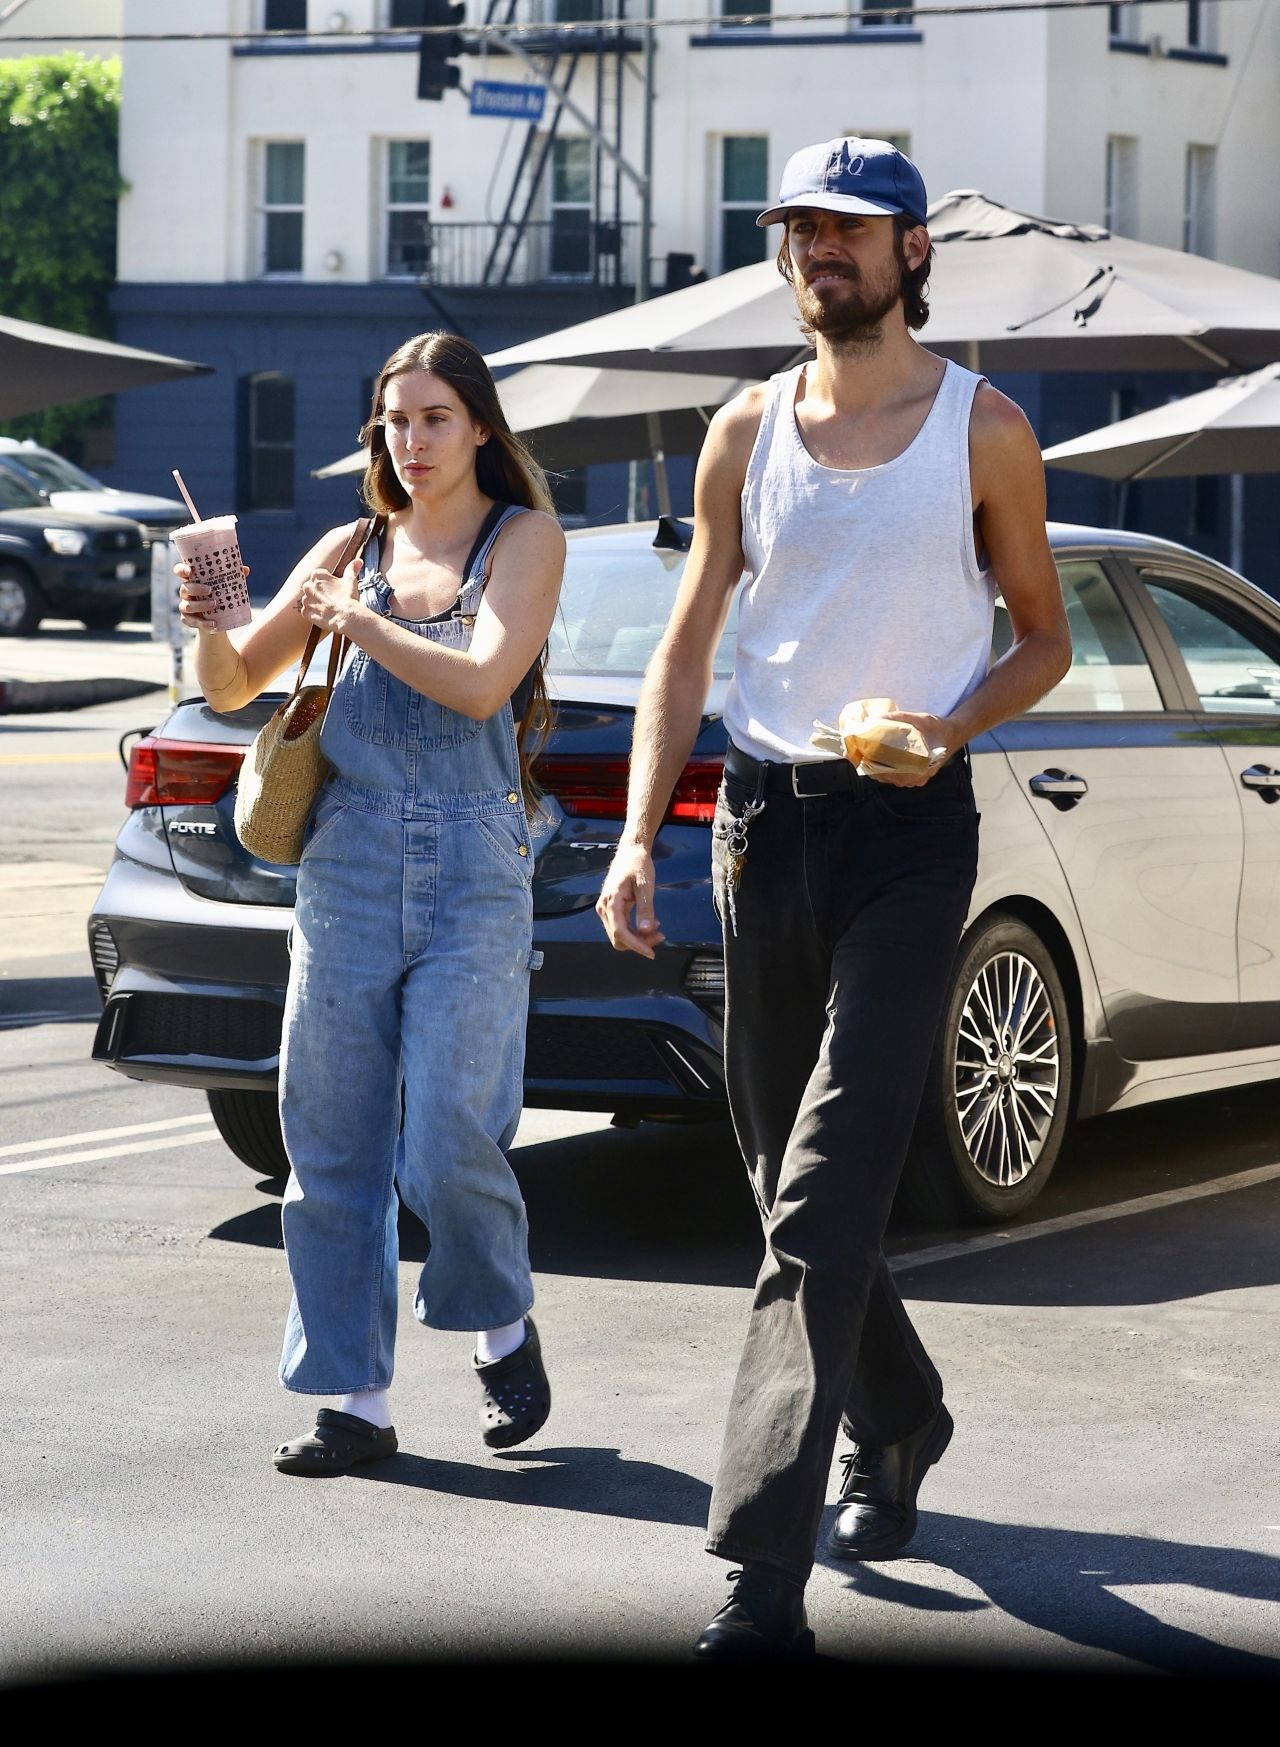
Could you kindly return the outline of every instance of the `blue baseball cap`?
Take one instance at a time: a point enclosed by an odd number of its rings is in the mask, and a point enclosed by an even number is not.
[[[784,220],[792,207],[869,215],[906,214],[924,224],[928,206],[924,181],[914,163],[887,140],[845,136],[805,148],[789,157],[784,169],[777,203],[760,214],[755,222],[762,227]]]

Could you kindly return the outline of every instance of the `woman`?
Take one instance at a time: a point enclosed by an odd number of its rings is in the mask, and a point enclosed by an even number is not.
[[[349,638],[354,649],[328,707],[320,743],[332,767],[311,820],[299,870],[280,1072],[282,1129],[292,1169],[282,1216],[294,1291],[279,1374],[287,1390],[339,1400],[318,1412],[314,1430],[277,1448],[273,1462],[282,1472],[331,1475],[397,1450],[389,1403],[397,1309],[397,1190],[431,1234],[414,1306],[425,1326],[478,1331],[473,1364],[483,1390],[483,1441],[504,1448],[531,1438],[548,1417],[550,1396],[534,1325],[524,1203],[506,1157],[520,1114],[532,923],[529,759],[548,716],[542,666],[563,572],[565,545],[542,473],[508,427],[482,355],[461,337],[432,332],[409,340],[383,365],[362,439],[371,451],[362,493],[376,516],[361,556],[334,574],[356,528],[333,529],[308,552],[253,626],[233,636],[204,627],[210,597],[181,565],[183,621],[200,629],[195,669],[209,704],[220,712],[241,708],[301,656],[311,625]]]

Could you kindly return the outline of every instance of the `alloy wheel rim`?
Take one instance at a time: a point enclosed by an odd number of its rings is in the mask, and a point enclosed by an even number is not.
[[[0,628],[12,629],[20,623],[26,608],[26,596],[20,585],[10,578],[0,578]]]
[[[1041,1153],[1058,1106],[1060,1063],[1058,1027],[1046,984],[1033,963],[1019,952],[998,952],[979,967],[967,993],[958,1028],[953,1075],[954,1109],[961,1137],[972,1166],[987,1183],[998,1188],[1014,1188],[1029,1175]]]

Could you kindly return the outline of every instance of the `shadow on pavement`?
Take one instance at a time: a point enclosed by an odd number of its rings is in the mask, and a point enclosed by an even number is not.
[[[1170,1673],[1231,1674],[1276,1672],[1275,1644],[1260,1645],[1258,1651],[1221,1646],[1191,1630],[1162,1622],[1113,1590],[1119,1587],[1179,1586],[1246,1600],[1273,1602],[1280,1591],[1280,1558],[1226,1547],[1186,1545],[1138,1536],[1000,1524],[971,1518],[922,1512],[912,1557],[953,1572],[977,1587],[987,1599],[958,1598],[917,1581],[910,1561],[850,1567],[822,1556],[821,1563],[848,1576],[848,1587],[859,1594],[911,1608],[942,1612],[969,1611],[991,1605],[1026,1624],[1074,1644],[1125,1657],[1148,1668]]]
[[[28,1025],[76,1022],[98,1019],[102,1011],[93,975],[86,974],[82,976],[34,978],[0,978],[0,1028],[15,1029]]]
[[[760,1224],[728,1123],[689,1127],[599,1131],[517,1148],[513,1158],[529,1212],[531,1261],[535,1271],[560,1275],[674,1283],[752,1286],[762,1251]],[[282,1185],[263,1180],[257,1188],[272,1199],[217,1226],[209,1235],[220,1240],[278,1249],[280,1242],[278,1198]],[[424,1261],[429,1242],[425,1227],[402,1207],[399,1225],[401,1261]]]
[[[624,1459],[616,1448],[567,1447],[496,1455],[496,1461],[521,1465],[504,1467],[443,1461],[402,1451],[382,1463],[353,1471],[350,1479],[412,1487],[455,1496],[697,1528],[705,1527],[711,1488],[702,1480],[657,1463]]]
[[[1082,1229],[1046,1234],[1034,1240],[901,1272],[895,1277],[904,1295],[913,1300],[1008,1306],[1112,1306],[1171,1303],[1227,1291],[1270,1286],[1280,1282],[1280,1246],[1273,1237],[1280,1217],[1280,1179],[1222,1195],[1211,1202],[1200,1199],[1130,1215]]]

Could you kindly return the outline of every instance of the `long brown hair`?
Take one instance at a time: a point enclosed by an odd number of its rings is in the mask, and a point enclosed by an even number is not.
[[[374,385],[370,415],[359,435],[369,451],[369,458],[360,489],[365,502],[375,514],[386,516],[409,505],[409,496],[397,477],[387,447],[385,429],[385,389],[392,377],[418,371],[431,371],[456,391],[474,421],[488,428],[490,436],[476,451],[476,481],[480,491],[494,500],[555,514],[554,503],[543,470],[509,425],[484,357],[468,339],[443,331],[432,331],[409,338],[385,361]],[[527,808],[532,809],[541,794],[531,769],[552,725],[552,712],[545,679],[547,652],[545,645],[533,670],[531,694],[517,731],[521,784]]]

